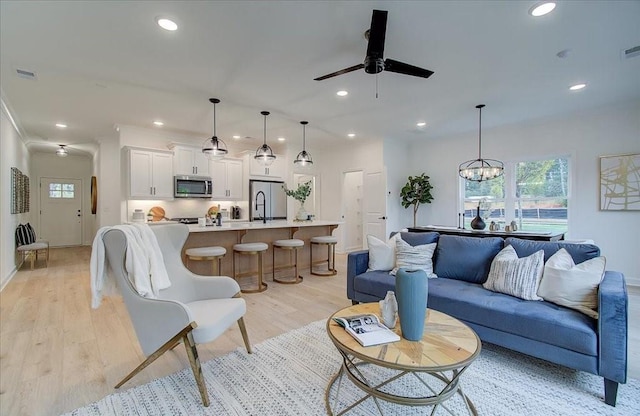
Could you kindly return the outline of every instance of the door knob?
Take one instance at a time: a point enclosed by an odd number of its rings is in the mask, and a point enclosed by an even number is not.
[[[381,217],[377,218],[379,219],[385,220],[388,218],[385,216]]]

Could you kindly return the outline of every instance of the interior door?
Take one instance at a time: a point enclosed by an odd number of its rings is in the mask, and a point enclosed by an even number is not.
[[[387,239],[386,222],[386,200],[387,196],[386,177],[386,171],[366,172],[364,176],[364,192],[363,194],[365,215],[364,220],[365,225],[364,230],[364,235],[371,234],[384,241]]]
[[[42,178],[40,184],[40,231],[38,237],[48,240],[52,247],[82,245],[82,183],[81,179],[55,178]]]

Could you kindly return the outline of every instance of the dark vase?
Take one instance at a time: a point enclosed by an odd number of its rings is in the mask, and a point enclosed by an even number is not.
[[[427,306],[428,288],[428,279],[425,270],[408,270],[404,268],[400,268],[396,274],[396,297],[398,305],[398,312],[401,330],[403,338],[412,341],[418,341],[422,339]]]
[[[482,218],[480,216],[480,209],[478,206],[477,210],[477,214],[475,218],[473,218],[470,224],[472,229],[478,230],[482,230],[485,229],[486,225]]]

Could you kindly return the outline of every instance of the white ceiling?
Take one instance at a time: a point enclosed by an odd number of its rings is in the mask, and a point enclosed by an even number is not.
[[[217,107],[217,134],[233,147],[233,134],[259,139],[241,141],[246,147],[257,148],[263,136],[262,110],[270,110],[266,139],[273,146],[277,136],[286,136],[288,144],[301,145],[301,120],[308,120],[307,148],[349,140],[346,133],[355,132],[357,140],[388,138],[396,140],[421,140],[477,130],[477,104],[484,103],[483,128],[562,114],[640,97],[640,58],[622,59],[620,51],[640,45],[640,1],[561,1],[553,13],[537,19],[527,13],[535,1],[283,1],[235,2],[209,1],[4,1],[0,2],[1,92],[30,146],[68,144],[73,149],[92,149],[87,145],[113,133],[114,124],[153,128],[152,121],[160,118],[166,125],[162,128],[178,138],[191,137],[196,144],[212,133],[212,106],[207,99],[214,96],[223,100]],[[375,98],[376,76],[359,71],[318,82],[312,78],[363,62],[367,45],[362,33],[369,28],[372,8],[389,10],[384,56],[435,71],[429,80],[385,72],[377,76],[379,99]],[[177,32],[165,32],[154,23],[157,16],[169,16],[180,25]],[[36,72],[37,81],[16,76],[17,68]],[[580,81],[589,84],[583,91],[571,92],[567,87]],[[557,52],[570,48],[567,59],[557,58]],[[70,126],[63,131],[53,126],[60,120]],[[335,96],[340,88],[350,91],[346,98]],[[415,127],[418,120],[428,123],[422,130]]]

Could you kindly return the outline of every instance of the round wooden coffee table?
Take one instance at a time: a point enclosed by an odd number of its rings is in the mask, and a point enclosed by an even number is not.
[[[371,397],[374,401],[381,415],[382,413],[378,399],[409,406],[433,406],[432,414],[445,401],[457,392],[463,398],[468,414],[477,415],[477,411],[471,400],[463,393],[459,385],[460,377],[481,352],[481,343],[476,333],[464,323],[448,315],[431,309],[427,309],[423,337],[421,341],[409,341],[403,338],[396,342],[367,347],[362,346],[331,318],[365,314],[374,314],[379,316],[379,306],[376,302],[350,306],[338,311],[328,319],[326,327],[329,336],[343,358],[343,363],[339,371],[330,381],[325,394],[325,400],[328,413],[334,415],[331,402],[338,403],[343,376],[346,374],[351,382],[366,394],[353,404],[340,410],[336,415],[341,415],[349,411]],[[416,395],[414,390],[411,395],[393,388],[393,384],[406,377],[417,377],[422,391]],[[371,366],[383,367],[386,375],[382,380],[365,369]],[[401,335],[399,321],[393,331]],[[338,386],[332,399],[331,394],[337,381]],[[428,382],[438,384],[432,388]]]

